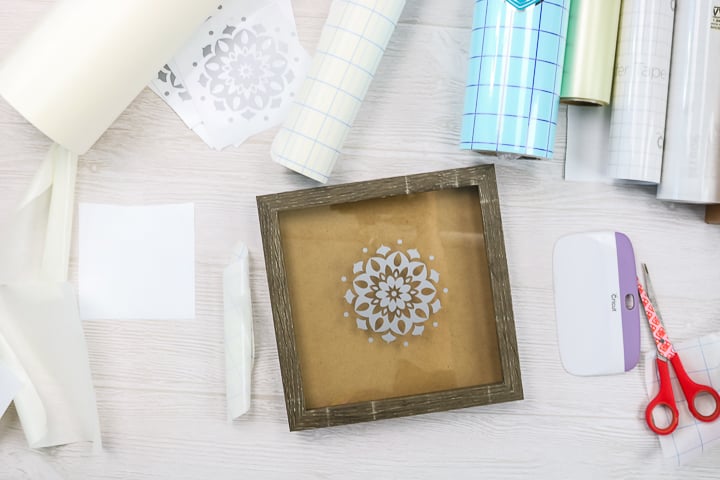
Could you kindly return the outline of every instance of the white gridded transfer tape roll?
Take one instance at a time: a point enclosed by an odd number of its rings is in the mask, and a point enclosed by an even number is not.
[[[720,58],[720,0],[683,0],[676,3],[671,69],[672,75],[670,81],[662,177],[658,192],[658,198],[665,200],[690,203],[720,203]]]
[[[612,100],[608,173],[611,178],[658,184],[661,176],[663,149],[670,69],[674,15],[674,9],[671,1],[645,0],[624,0],[622,5],[619,37]]]
[[[322,183],[327,182],[370,85],[405,4],[405,0],[334,0],[320,39],[311,68],[295,103],[291,108],[288,117],[273,142],[271,154],[275,161],[288,168]]]
[[[57,143],[77,154],[85,153],[157,73],[162,66],[217,6],[217,0],[57,0],[37,26],[13,51],[0,68],[0,94],[29,121]]]

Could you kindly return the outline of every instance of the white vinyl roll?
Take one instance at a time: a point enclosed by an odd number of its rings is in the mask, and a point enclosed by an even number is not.
[[[217,6],[217,0],[57,0],[37,26],[13,51],[0,68],[0,94],[29,121],[58,144],[77,154],[84,154],[142,90],[164,64]]]
[[[625,0],[622,5],[620,27],[612,99],[608,174],[611,178],[656,184],[660,182],[669,83],[674,15],[673,2],[669,0]]]
[[[676,6],[671,69],[662,177],[658,192],[658,199],[690,203],[720,203],[720,62],[717,55],[720,50],[720,3],[716,0],[677,0]]]

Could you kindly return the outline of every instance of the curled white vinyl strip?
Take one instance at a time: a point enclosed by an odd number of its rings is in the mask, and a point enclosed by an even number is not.
[[[74,289],[66,281],[71,238],[77,156],[54,144],[31,184],[30,189],[7,227],[1,230],[0,253],[0,360],[23,385],[13,399],[28,443],[33,449],[82,441],[92,441],[98,450],[101,446],[99,423],[86,345]]]
[[[224,306],[225,328],[226,372],[226,389],[228,414],[229,420],[233,420],[245,414],[249,410],[251,402],[251,380],[254,356],[253,320],[249,270],[249,252],[247,246],[241,243],[235,247],[231,262],[224,271]]]

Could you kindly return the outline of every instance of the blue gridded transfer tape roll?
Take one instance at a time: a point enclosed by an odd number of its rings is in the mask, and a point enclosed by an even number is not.
[[[476,0],[470,54],[470,62],[461,135],[461,148],[487,152],[494,152],[540,158],[552,158],[558,113],[570,0],[519,1],[515,0]]]

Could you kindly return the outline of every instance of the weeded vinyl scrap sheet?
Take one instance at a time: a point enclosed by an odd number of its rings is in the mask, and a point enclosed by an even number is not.
[[[675,12],[671,2],[652,0],[623,0],[613,89],[610,131],[608,175],[612,178],[651,183],[659,183],[661,174],[666,112],[667,107],[673,27]]]
[[[288,117],[274,140],[271,151],[272,159],[288,168],[320,182],[327,182],[376,72],[405,4],[405,0],[334,0],[310,69],[296,101],[291,108]]]
[[[720,63],[717,56],[720,51],[720,3],[716,0],[677,1],[671,64],[672,77],[670,83],[662,177],[657,197],[664,200],[693,203],[720,203],[720,98]]]
[[[476,0],[470,51],[470,62],[461,135],[461,148],[480,151],[504,153],[541,158],[552,158],[556,130],[570,0],[546,0],[521,9],[504,0]]]
[[[293,10],[290,0],[224,0],[186,44],[158,73],[149,86],[173,108],[190,129],[194,130],[210,147],[219,149],[243,143],[248,137],[280,124],[285,118],[310,64],[310,58],[298,41]]]

